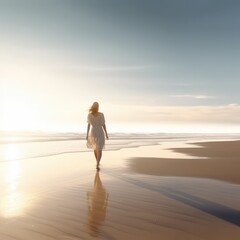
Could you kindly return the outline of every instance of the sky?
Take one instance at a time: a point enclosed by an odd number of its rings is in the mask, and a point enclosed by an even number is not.
[[[100,103],[100,111],[104,112],[109,131],[163,132],[240,132],[240,72],[239,68],[240,58],[240,1],[232,0],[87,0],[0,0],[0,130],[81,131],[85,131],[88,109],[94,100]]]

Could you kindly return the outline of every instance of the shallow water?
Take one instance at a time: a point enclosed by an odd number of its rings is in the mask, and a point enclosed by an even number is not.
[[[25,159],[30,158],[46,157],[49,156],[69,153],[90,152],[91,150],[86,147],[85,134],[70,134],[28,133],[14,134],[0,133],[0,162]],[[212,140],[235,139],[240,139],[240,135],[234,134],[223,135],[221,134],[165,134],[161,133],[157,134],[125,134],[110,134],[110,140],[106,141],[105,150],[119,150],[125,148],[132,148],[142,146],[154,145],[169,142],[181,142],[204,141]]]

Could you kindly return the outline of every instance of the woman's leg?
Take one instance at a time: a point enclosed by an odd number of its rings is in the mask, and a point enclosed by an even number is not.
[[[98,153],[97,157],[98,155],[98,163],[100,163],[102,155],[102,150],[99,150]]]
[[[102,154],[102,150],[97,150],[97,159],[96,157],[97,164],[97,168],[99,168],[100,161],[101,161]]]
[[[94,153],[96,161],[97,161],[97,150],[94,149]]]

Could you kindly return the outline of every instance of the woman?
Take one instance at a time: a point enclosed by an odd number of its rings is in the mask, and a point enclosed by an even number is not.
[[[87,134],[86,138],[87,142],[87,147],[93,149],[96,160],[96,169],[99,170],[99,166],[102,155],[102,149],[103,149],[105,145],[105,136],[106,136],[106,139],[108,139],[108,136],[106,128],[104,114],[100,112],[99,111],[99,104],[96,102],[94,102],[89,110],[88,118],[87,120],[88,124],[87,129]],[[89,135],[90,126],[91,126],[91,130]],[[104,132],[106,134],[105,135],[104,137]]]

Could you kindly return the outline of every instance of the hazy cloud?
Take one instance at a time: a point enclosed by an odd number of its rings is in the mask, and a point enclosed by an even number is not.
[[[68,66],[67,68],[75,70],[83,71],[98,72],[106,72],[131,71],[136,71],[143,70],[153,67],[150,65],[127,65],[111,66],[107,65],[105,66],[101,66],[81,65],[71,65],[73,66]]]
[[[170,95],[170,97],[179,98],[186,98],[201,99],[214,99],[218,97],[214,96],[202,95],[189,95],[185,94],[187,95]]]
[[[109,116],[115,121],[134,122],[137,118],[139,122],[153,122],[161,124],[162,123],[170,122],[175,124],[180,123],[204,123],[239,124],[240,120],[240,105],[236,104],[228,104],[230,105],[207,106],[116,106],[116,112],[109,112]]]

